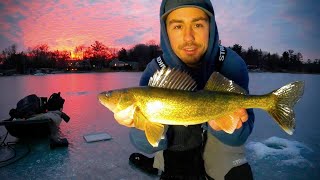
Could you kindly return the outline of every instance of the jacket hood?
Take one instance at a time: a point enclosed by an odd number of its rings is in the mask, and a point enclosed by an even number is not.
[[[206,82],[209,77],[214,69],[214,61],[219,49],[219,40],[218,31],[214,15],[214,11],[210,0],[163,0],[161,4],[160,11],[160,25],[161,27],[160,31],[161,35],[160,40],[160,45],[162,49],[163,53],[163,57],[168,66],[186,70],[190,70],[175,54],[170,45],[170,41],[169,41],[166,29],[166,25],[165,20],[167,15],[172,11],[179,8],[186,7],[195,7],[199,8],[203,10],[208,14],[210,21],[210,31],[209,35],[208,48],[206,52],[203,56],[201,60],[201,65],[200,69],[201,74],[198,80]]]

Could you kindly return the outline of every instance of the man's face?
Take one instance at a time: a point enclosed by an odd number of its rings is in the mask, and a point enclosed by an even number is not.
[[[209,35],[209,19],[206,13],[199,8],[189,7],[183,7],[185,8],[180,8],[173,11],[167,16],[166,22],[166,26],[167,32],[171,46],[175,54],[187,65],[192,67],[198,63],[201,58],[205,53],[208,47]]]

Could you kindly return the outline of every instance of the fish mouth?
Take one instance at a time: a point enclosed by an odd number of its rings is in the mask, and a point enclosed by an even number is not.
[[[112,103],[110,103],[110,98],[109,100],[110,94],[110,92],[103,92],[98,95],[98,99],[103,106],[107,107],[110,111],[115,112],[116,109],[116,105]]]

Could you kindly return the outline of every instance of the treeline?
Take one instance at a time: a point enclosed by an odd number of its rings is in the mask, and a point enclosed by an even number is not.
[[[236,44],[228,48],[231,48],[245,60],[250,70],[251,69],[264,71],[275,72],[292,72],[315,73],[320,73],[320,59],[311,60],[303,61],[303,55],[299,52],[296,53],[292,50],[284,51],[281,56],[276,53],[271,54],[270,52],[265,52],[260,49],[254,49],[251,45],[247,50],[243,49],[241,45]]]
[[[117,59],[126,63],[134,62],[138,65],[137,70],[143,70],[150,61],[152,59],[159,56],[162,52],[160,46],[153,41],[150,41],[145,44],[138,44],[128,49],[123,48],[119,50],[105,45],[99,41],[95,41],[92,45],[88,46],[81,45],[76,47],[73,52],[67,51],[61,51],[57,50],[53,51],[49,50],[49,46],[45,44],[39,45],[29,49],[25,52],[17,52],[17,48],[16,45],[9,46],[2,51],[0,55],[0,71],[13,70],[21,74],[28,74],[32,72],[32,70],[43,68],[47,68],[59,70],[66,70],[70,65],[71,60],[86,61],[91,65],[85,70],[99,70],[109,67],[109,64],[112,60]],[[286,72],[320,73],[320,59],[303,61],[303,55],[299,52],[295,53],[292,49],[284,52],[280,55],[273,53],[263,51],[260,49],[256,49],[251,46],[247,50],[242,48],[238,43],[229,48],[231,48],[241,56],[246,62],[249,69],[261,71]]]
[[[143,70],[151,59],[159,56],[162,52],[159,46],[154,43],[154,41],[150,41],[145,44],[139,44],[127,50],[128,49],[123,48],[119,50],[109,47],[98,41],[95,41],[92,45],[88,46],[81,45],[76,47],[72,52],[64,50],[62,51],[57,50],[53,51],[49,51],[49,46],[45,44],[38,45],[32,48],[28,48],[27,52],[17,52],[17,45],[12,45],[2,51],[0,55],[0,71],[10,70],[14,70],[18,73],[23,74],[27,74],[32,73],[33,70],[43,68],[47,68],[59,70],[66,70],[74,60],[82,61],[89,61],[90,66],[91,67],[85,70],[99,70],[108,67],[110,62],[115,59],[127,62],[134,62],[138,63],[138,70]]]
[[[120,61],[131,62],[137,62],[138,64],[138,68],[141,72],[142,71],[146,68],[147,65],[152,59],[157,57],[161,55],[162,53],[160,46],[156,44],[155,43],[154,41],[150,41],[146,44],[140,44],[136,45],[132,48],[128,50],[127,50],[124,48],[118,51],[118,55],[117,57]]]

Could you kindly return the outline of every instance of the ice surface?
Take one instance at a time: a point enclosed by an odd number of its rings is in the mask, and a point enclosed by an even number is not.
[[[54,92],[61,92],[61,96],[66,100],[64,110],[71,118],[69,123],[62,122],[60,126],[61,136],[67,138],[70,144],[68,148],[58,148],[54,150],[50,149],[48,139],[26,141],[17,148],[17,157],[23,155],[29,146],[31,151],[26,157],[8,166],[0,168],[0,180],[31,179],[111,179],[134,179],[158,179],[158,177],[146,175],[129,164],[128,159],[131,153],[138,152],[131,143],[129,137],[129,129],[117,124],[112,113],[102,106],[97,99],[97,94],[104,91],[138,85],[141,73],[130,73],[122,72],[118,73],[58,74],[43,76],[22,76],[0,77],[1,90],[0,97],[0,119],[6,119],[11,108],[15,107],[17,102],[25,96],[33,93],[42,96],[49,96]],[[293,81],[301,80],[305,81],[305,91],[302,98],[295,107],[296,121],[296,130],[292,136],[286,134],[265,111],[255,109],[255,121],[254,128],[246,144],[247,158],[252,168],[255,179],[259,180],[282,179],[280,180],[320,179],[320,132],[319,109],[320,75],[302,74],[267,73],[250,73],[250,94],[264,94],[269,92]],[[82,136],[97,132],[107,132],[112,136],[111,140],[92,143],[86,143]],[[0,160],[6,158],[11,151],[0,151]],[[0,138],[6,133],[4,126],[0,126]],[[16,141],[16,139],[9,136],[8,141]]]
[[[271,137],[261,142],[256,142],[250,141],[252,142],[247,143],[246,147],[250,152],[251,150],[252,156],[255,160],[266,159],[271,159],[280,160],[280,164],[279,162],[278,165],[293,165],[302,167],[306,167],[308,166],[313,167],[313,165],[310,161],[303,157],[302,152],[306,153],[310,153],[314,151],[302,143],[296,141],[292,141],[285,139],[277,137]]]

